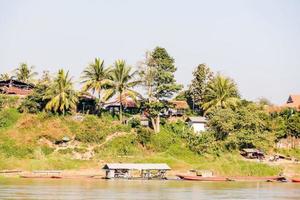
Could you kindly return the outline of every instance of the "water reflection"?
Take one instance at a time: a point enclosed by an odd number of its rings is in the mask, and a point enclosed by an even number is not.
[[[199,182],[177,181],[148,181],[104,180],[91,180],[93,179],[80,180],[68,179],[62,180],[14,179],[0,179],[0,199],[76,199],[118,199],[122,200],[133,199],[139,199],[143,200],[158,199],[164,200],[173,199],[177,200],[188,199],[255,199],[262,199],[266,200],[273,199],[285,199],[296,200],[300,199],[300,184],[286,183],[241,182]]]

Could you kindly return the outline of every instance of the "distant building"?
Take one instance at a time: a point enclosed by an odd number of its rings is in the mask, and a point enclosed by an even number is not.
[[[287,108],[293,108],[297,110],[298,111],[300,111],[300,95],[289,95],[288,99],[286,103],[280,106],[271,106],[268,108],[268,112],[272,113],[273,112],[279,112]]]
[[[123,110],[126,112],[133,114],[138,113],[139,109],[139,105],[138,107],[137,102],[130,97],[123,97],[121,100]],[[104,104],[104,108],[112,113],[118,113],[120,108],[120,101],[117,97],[115,100],[108,102]]]
[[[168,102],[171,103],[173,106],[173,108],[170,108],[168,114],[171,116],[183,116],[185,114],[189,107],[186,101],[176,101],[175,100]]]
[[[190,127],[194,130],[195,133],[199,133],[206,130],[207,119],[204,117],[188,117],[186,121]]]
[[[77,106],[77,112],[82,113],[95,114],[97,110],[96,105],[96,98],[90,94],[88,93],[82,93],[80,94],[79,94]]]
[[[287,104],[285,104],[281,107],[286,107],[298,109],[296,110],[300,111],[300,95],[290,95],[286,103]]]
[[[0,81],[0,93],[10,95],[16,95],[22,97],[24,97],[30,94],[34,88],[34,85],[32,84],[22,82],[17,80],[11,79],[7,80]]]

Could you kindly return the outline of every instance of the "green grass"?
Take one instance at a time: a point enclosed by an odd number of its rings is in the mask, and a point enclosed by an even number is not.
[[[7,109],[0,111],[0,131],[2,131],[7,129],[15,125],[18,120],[20,116],[19,112],[15,109],[11,108],[12,109]]]
[[[14,109],[0,110],[0,169],[44,170],[51,169],[81,169],[98,167],[97,159],[106,162],[167,163],[175,170],[205,169],[214,171],[215,174],[222,175],[250,175],[254,176],[277,175],[283,170],[279,167],[268,166],[264,164],[244,161],[237,152],[229,153],[220,153],[219,156],[210,154],[204,155],[200,155],[190,150],[182,136],[180,125],[171,127],[166,126],[161,128],[161,132],[157,134],[151,134],[150,138],[146,138],[144,146],[140,144],[136,134],[126,125],[122,125],[117,121],[105,115],[101,118],[94,116],[88,116],[84,122],[74,121],[71,116],[57,116],[41,113],[36,115],[28,114],[20,114]],[[79,148],[62,150],[54,153],[54,149],[42,143],[38,143],[41,137],[54,141],[66,135],[71,138],[80,135],[82,142]],[[129,134],[124,136],[115,138],[101,147],[96,148],[96,154],[94,160],[88,161],[84,161],[71,159],[72,152],[84,153],[89,144],[99,144],[104,141],[105,137],[117,132],[124,132]],[[286,152],[299,157],[299,150]]]

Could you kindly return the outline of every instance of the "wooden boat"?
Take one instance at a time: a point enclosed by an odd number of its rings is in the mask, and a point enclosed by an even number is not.
[[[281,181],[283,182],[286,181],[286,178],[282,176],[261,176],[263,177],[255,176],[237,176],[235,177],[230,177],[230,179],[232,179],[236,181],[266,181],[270,182]]]
[[[20,175],[21,178],[48,178],[57,179],[64,178],[62,176],[58,176],[54,175],[49,176],[35,175]]]
[[[295,178],[291,179],[291,181],[296,183],[300,183],[300,178]]]
[[[180,175],[176,175],[180,178],[184,180],[197,181],[232,181],[232,180],[226,177],[208,177],[196,176]]]

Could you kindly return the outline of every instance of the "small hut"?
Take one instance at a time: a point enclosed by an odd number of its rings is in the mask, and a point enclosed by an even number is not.
[[[245,158],[252,159],[260,159],[260,160],[264,158],[265,157],[263,152],[257,149],[246,148],[241,150],[241,155],[245,157]]]
[[[194,117],[188,117],[186,120],[187,124],[192,128],[195,133],[199,133],[206,130],[207,119],[204,117],[200,117],[196,116]]]
[[[150,179],[165,179],[165,175],[167,171],[172,169],[166,164],[146,164],[142,163],[138,164],[130,163],[108,163],[110,164],[105,164],[103,168],[101,169],[105,170],[107,179],[116,178],[122,178],[131,179],[135,178]],[[138,171],[140,175],[139,177],[134,177],[133,174],[134,171]]]

